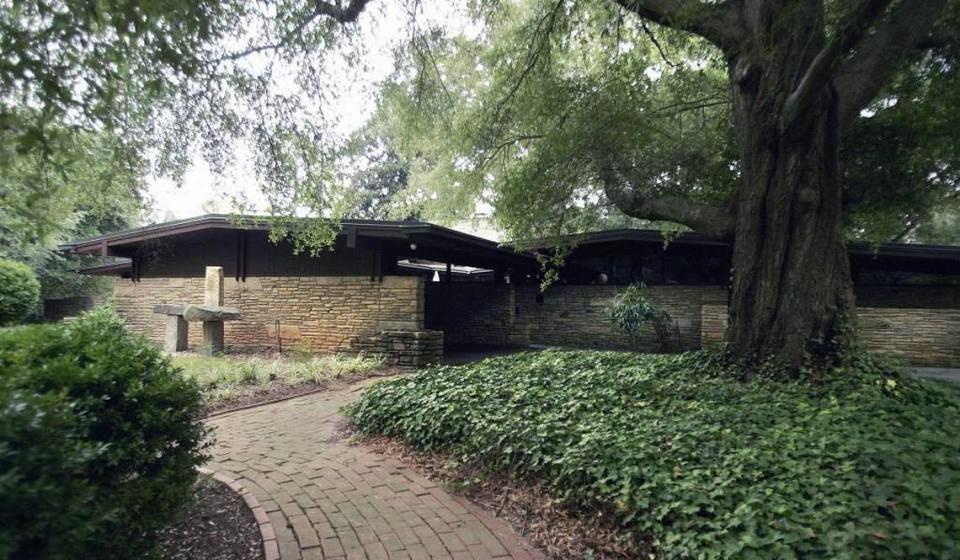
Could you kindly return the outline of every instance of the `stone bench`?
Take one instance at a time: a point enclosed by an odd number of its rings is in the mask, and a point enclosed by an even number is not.
[[[243,319],[239,309],[223,307],[223,274],[222,267],[206,267],[206,279],[203,305],[181,304],[161,304],[154,307],[154,313],[167,315],[164,337],[164,348],[168,353],[183,351],[188,348],[188,322],[201,322],[203,326],[203,338],[201,352],[210,356],[224,351],[224,322]]]

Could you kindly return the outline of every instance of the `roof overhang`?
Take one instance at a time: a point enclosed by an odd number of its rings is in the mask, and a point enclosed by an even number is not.
[[[676,246],[728,252],[731,246],[728,241],[687,231],[665,238],[662,231],[625,229],[594,232],[526,243],[503,244],[425,222],[401,221],[342,220],[339,233],[348,248],[355,247],[359,239],[367,239],[400,242],[412,249],[406,257],[473,266],[540,268],[530,251],[547,250],[561,246],[584,247],[623,243],[651,243],[662,244],[668,239],[667,247]],[[60,246],[60,250],[80,254],[99,254],[105,257],[128,256],[133,248],[148,241],[179,236],[207,230],[266,231],[272,228],[265,218],[212,214],[153,225],[74,241]],[[870,259],[887,260],[960,272],[960,246],[905,244],[875,244],[853,242],[848,245],[850,255],[863,261]],[[86,274],[110,274],[124,271],[129,263],[112,263],[83,269]]]
[[[358,239],[367,239],[402,242],[410,246],[423,246],[418,255],[424,252],[427,258],[444,257],[448,259],[467,254],[486,264],[495,263],[502,266],[535,267],[537,262],[532,257],[496,242],[425,222],[404,221],[344,220],[340,224],[339,237],[344,238],[347,249],[355,247]],[[127,257],[129,250],[149,241],[172,238],[198,232],[214,230],[257,231],[270,231],[272,227],[265,218],[211,214],[193,218],[156,224],[104,235],[76,240],[59,246],[60,250],[77,254],[98,254],[104,257]],[[456,264],[472,264],[461,261]]]

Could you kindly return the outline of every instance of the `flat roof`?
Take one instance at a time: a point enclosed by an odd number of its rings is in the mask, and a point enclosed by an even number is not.
[[[547,249],[568,243],[577,246],[586,246],[625,242],[662,243],[665,238],[661,230],[621,229],[590,232],[531,242],[500,243],[426,222],[417,221],[342,220],[340,236],[347,236],[348,244],[357,237],[410,240],[428,240],[451,248],[464,249],[529,265],[533,260],[528,251]],[[271,229],[266,217],[258,216],[238,216],[223,214],[208,214],[202,216],[150,225],[113,233],[79,239],[59,246],[61,250],[77,253],[99,253],[104,256],[110,255],[110,248],[132,245],[148,240],[213,229],[265,231]],[[960,265],[960,246],[888,243],[876,244],[855,241],[847,244],[851,256],[905,259]],[[683,232],[669,237],[669,245],[708,247],[723,249],[732,246],[727,241],[693,232]],[[94,273],[112,272],[109,267],[123,268],[120,264],[84,269]]]
[[[200,216],[149,225],[112,233],[78,239],[58,246],[62,250],[76,252],[93,252],[86,249],[98,249],[105,243],[111,246],[209,229],[255,230],[266,231],[271,229],[266,217],[258,216],[237,216],[226,214],[208,214]],[[423,221],[349,220],[343,220],[339,223],[343,229],[340,235],[348,235],[348,230],[353,229],[371,233],[380,232],[401,232],[409,234],[424,233],[431,233],[485,247],[503,249],[499,243]]]

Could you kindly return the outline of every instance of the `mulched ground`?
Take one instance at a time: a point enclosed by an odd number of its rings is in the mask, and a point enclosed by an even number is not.
[[[160,534],[161,557],[165,560],[262,560],[263,548],[260,531],[255,519],[242,498],[226,486],[207,477],[200,477],[194,491],[194,501],[181,511],[174,524]]]
[[[206,407],[206,415],[214,414],[242,407],[268,402],[279,399],[297,396],[321,390],[336,390],[360,380],[372,377],[387,377],[409,372],[405,370],[387,367],[373,371],[316,382],[306,382],[294,385],[290,385],[279,381],[273,381],[266,385],[255,385],[242,389],[240,394],[233,398],[212,403]]]
[[[418,472],[430,479],[441,483],[510,523],[514,530],[527,538],[551,559],[634,559],[649,556],[649,545],[637,539],[636,535],[619,527],[609,512],[571,508],[551,496],[543,487],[533,484],[525,484],[501,477],[484,476],[474,467],[459,465],[447,454],[419,452],[394,439],[383,437],[364,438],[357,442],[371,447],[376,452],[392,456],[413,465]]]

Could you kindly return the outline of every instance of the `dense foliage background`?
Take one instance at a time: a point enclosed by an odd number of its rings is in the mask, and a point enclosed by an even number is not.
[[[75,239],[116,231],[135,225],[149,206],[144,191],[144,167],[135,154],[125,153],[115,139],[105,134],[88,134],[53,126],[44,140],[18,144],[15,135],[3,134],[0,140],[0,257],[25,263],[35,271],[40,281],[43,299],[92,295],[104,292],[105,278],[77,275],[76,268],[99,261],[97,257],[82,257],[67,255],[55,249],[58,244]]]
[[[204,460],[206,429],[199,421],[201,399],[197,387],[181,375],[158,349],[124,330],[123,325],[105,309],[85,316],[68,325],[37,325],[0,329],[0,558],[139,558],[152,552],[154,531],[168,523],[176,509],[189,499],[197,468]]]
[[[394,436],[421,450],[444,450],[484,470],[544,482],[562,501],[586,514],[612,514],[624,525],[633,553],[651,552],[669,558],[944,558],[959,555],[960,510],[960,387],[904,378],[868,359],[857,358],[831,372],[819,383],[758,378],[745,383],[734,373],[724,373],[719,355],[707,351],[676,356],[597,352],[544,351],[499,358],[459,367],[441,366],[416,376],[377,384],[347,410],[362,433]]]
[[[32,270],[24,264],[14,261],[0,259],[0,327],[18,323],[36,308],[39,302],[40,294],[40,284]]]
[[[477,6],[482,22],[472,33],[441,27],[399,53],[397,74],[383,84],[378,110],[367,133],[391,142],[409,171],[408,188],[398,192],[392,204],[399,215],[414,208],[435,219],[456,220],[471,215],[479,199],[493,207],[497,221],[515,239],[635,224],[613,206],[603,192],[601,175],[616,170],[623,180],[651,196],[677,196],[711,204],[724,199],[741,180],[741,161],[735,144],[726,58],[708,42],[634,17],[612,2],[514,1]],[[843,178],[847,195],[847,236],[878,241],[947,242],[954,234],[946,225],[960,212],[960,143],[956,132],[960,115],[958,48],[953,40],[910,58],[868,110],[845,133],[841,147]],[[827,3],[830,19],[843,14],[848,2]],[[960,13],[955,4],[944,18],[946,28]],[[677,228],[669,223],[647,223],[656,227]]]
[[[299,246],[313,249],[330,244],[341,217],[422,217],[447,224],[492,209],[498,224],[514,238],[643,223],[616,211],[598,187],[597,172],[612,165],[655,192],[712,202],[723,198],[739,178],[724,57],[706,42],[635,17],[613,2],[467,0],[428,7],[416,1],[284,2],[51,2],[28,0],[0,13],[0,50],[9,54],[0,65],[0,206],[39,209],[59,200],[60,185],[76,183],[81,151],[94,155],[95,169],[182,179],[190,164],[201,157],[217,175],[227,176],[240,160],[248,163],[278,229],[284,217],[308,214],[333,218],[332,224],[297,222]],[[875,240],[902,239],[933,242],[955,239],[958,204],[958,71],[956,42],[949,40],[905,62],[893,81],[844,138],[842,159],[850,204],[849,235]],[[369,108],[342,101],[360,97],[378,102],[375,115],[358,132],[343,123]],[[383,58],[395,64],[383,83],[358,85]],[[960,16],[958,4],[952,1],[940,27],[948,30]],[[849,9],[851,2],[827,2],[830,21]],[[37,195],[29,200],[15,194],[19,183]],[[249,209],[251,201],[235,196],[235,210]],[[390,40],[374,33],[403,28]],[[31,216],[50,223],[43,211]]]

